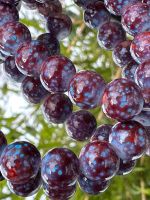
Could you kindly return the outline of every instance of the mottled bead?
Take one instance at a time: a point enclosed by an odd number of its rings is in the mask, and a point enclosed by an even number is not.
[[[25,197],[27,197],[32,196],[38,192],[41,186],[42,181],[41,178],[41,172],[39,169],[38,175],[37,173],[36,177],[29,179],[29,181],[25,183],[20,184],[12,183],[9,181],[7,181],[7,184],[11,192],[18,196]]]
[[[124,30],[122,28],[121,24],[119,22],[115,21],[109,21],[111,22],[104,23],[99,29],[97,37],[98,42],[101,48],[103,48],[107,50],[113,50],[117,44],[125,40],[126,38]]]
[[[55,148],[46,153],[42,160],[41,173],[43,181],[48,184],[54,181],[55,182],[59,182],[60,186],[62,184],[68,185],[73,183],[77,178],[79,171],[79,161],[76,155],[70,150],[66,148]]]
[[[93,181],[89,179],[82,174],[81,173],[78,179],[78,182],[81,189],[82,190],[86,193],[92,195],[96,195],[101,193],[107,190],[109,186],[110,182],[108,181],[103,181],[97,180],[99,181]]]
[[[61,92],[65,92],[68,90],[69,86],[69,84],[74,75],[75,75],[76,71],[74,64],[67,58],[61,55],[56,55],[48,57],[44,62],[43,61],[40,77],[41,81],[44,87],[50,92],[57,93]]]
[[[45,119],[50,123],[61,124],[59,123],[64,123],[69,116],[72,112],[73,108],[72,102],[70,100],[67,95],[63,94],[50,94],[44,101],[42,107],[43,114]]]
[[[96,72],[90,71],[81,71],[77,73],[76,74],[73,78],[70,83],[69,90],[69,96],[75,104],[81,108],[86,109],[91,109],[97,107],[102,104],[101,103],[102,97],[106,84],[102,77],[98,74]]]
[[[0,44],[2,48],[3,52],[5,52],[6,55],[14,55],[19,47],[24,42],[32,41],[31,40],[31,35],[27,27],[23,24],[19,22],[10,22],[5,24],[5,26],[1,27],[0,28]]]
[[[117,175],[126,175],[132,172],[136,165],[136,160],[127,161],[125,160],[120,160],[120,164],[119,169],[117,173]]]
[[[83,141],[87,140],[91,137],[93,133],[96,128],[97,125],[95,117],[89,112],[84,110],[78,110],[80,111],[73,112],[68,118],[65,125],[66,125],[66,130],[68,135],[72,138],[78,141]]]
[[[44,98],[48,95],[48,93],[42,85],[40,81],[40,79],[32,77],[26,77],[23,81],[21,85],[21,87],[22,93],[26,100],[30,103],[37,104],[41,103]]]
[[[109,137],[109,141],[115,151],[121,160],[134,160],[139,158],[145,153],[147,146],[147,140],[146,129],[139,123],[135,121],[128,121],[126,122],[120,122],[116,124],[112,127],[112,130]]]
[[[83,147],[80,153],[79,159],[80,165],[80,169],[83,174],[89,179],[94,181],[103,180],[108,180],[112,178],[116,173],[118,169],[119,165],[119,159],[118,157],[109,143],[102,141],[95,141],[91,143],[89,143]]]
[[[47,27],[48,31],[54,35],[58,40],[62,40],[70,35],[70,34],[72,30],[72,22],[70,17],[64,14],[59,13],[55,13],[55,16],[54,14],[50,14],[47,19]]]
[[[150,56],[150,32],[144,32],[142,33],[141,33],[136,36],[135,37],[131,44],[131,49],[130,47],[131,54],[133,58],[136,62],[141,63],[145,61],[149,60]]]
[[[137,4],[129,6],[125,11],[122,16],[122,25],[125,31],[131,35],[135,36],[135,35],[145,31],[150,31],[150,9],[148,5],[143,3],[137,3]]]
[[[106,87],[103,97],[103,102],[102,107],[105,114],[109,117],[115,119],[119,121],[125,121],[130,119],[137,115],[142,111],[144,103],[144,101],[141,91],[140,93],[140,88],[133,82],[129,80],[121,78],[120,79],[116,79],[109,83]]]
[[[15,58],[16,64],[18,68],[24,75],[29,76],[39,77],[40,74],[43,61],[50,55],[50,53],[47,47],[41,42],[37,40],[32,40],[34,41],[23,43],[23,44],[17,51]]]
[[[2,153],[7,145],[7,141],[5,136],[1,130],[0,131],[0,157]]]
[[[5,179],[12,182],[12,183],[16,183],[20,184],[29,181],[30,178],[34,178],[37,174],[39,170],[41,163],[41,157],[39,152],[35,146],[28,142],[24,141],[19,141],[21,142],[15,142],[8,145],[4,150],[1,156],[1,164],[0,166],[1,172]]]
[[[111,131],[112,125],[106,124],[102,125],[101,125],[94,131],[93,136],[92,136],[90,141],[93,142],[94,141],[98,141],[96,140],[100,141],[104,141],[108,142],[109,140],[109,135]]]
[[[136,68],[137,70],[138,64],[139,63],[136,63],[133,59],[129,64],[122,69],[122,77],[135,82],[135,77],[134,79]]]
[[[142,125],[146,127],[150,127],[150,111],[142,111],[140,114],[136,115],[133,119],[138,122],[142,124]]]
[[[106,9],[104,3],[100,1],[95,1],[97,2],[93,2],[89,4],[86,8],[84,12],[84,20],[86,24],[88,27],[94,29],[92,28],[97,28],[101,26],[104,23],[109,21],[111,16],[110,15],[108,11]]]
[[[22,82],[25,77],[18,69],[15,62],[15,58],[11,56],[9,56],[5,61],[3,64],[3,70],[6,76],[11,80],[16,82],[20,82],[18,83]]]
[[[120,67],[124,67],[126,66],[133,60],[131,55],[130,53],[130,49],[131,41],[127,40],[129,41],[124,41],[116,45],[116,46],[113,51],[113,60],[117,66],[118,65]]]

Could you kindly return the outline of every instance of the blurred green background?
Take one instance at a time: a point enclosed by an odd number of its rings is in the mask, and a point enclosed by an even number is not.
[[[13,83],[4,76],[2,72],[2,64],[0,67],[0,128],[6,135],[9,143],[10,143],[16,140],[27,140],[36,145],[43,156],[49,149],[56,147],[67,147],[73,150],[78,155],[82,147],[86,143],[78,143],[68,138],[63,125],[59,125],[47,124],[44,120],[41,111],[40,106],[34,106],[26,102],[23,98],[20,91],[20,85]],[[107,82],[112,80],[121,76],[121,71],[113,62],[111,52],[105,51],[98,46],[96,38],[96,31],[91,30],[83,24],[82,10],[75,6],[71,0],[62,1],[64,9],[64,12],[70,16],[73,22],[73,27],[72,34],[67,38],[61,42],[61,53],[71,59],[77,67],[77,70],[86,69],[94,70],[101,74]],[[109,188],[106,192],[97,196],[88,196],[78,188],[76,194],[71,200],[146,200],[150,199],[150,158],[145,157],[139,160],[135,169],[131,174],[123,177],[114,177]],[[28,10],[24,7],[22,7],[20,13],[20,21],[21,21],[28,26],[34,39],[39,35],[45,31],[45,26],[44,19],[41,18],[37,12]],[[32,200],[45,200],[47,199],[42,190],[42,188],[36,196],[26,198],[18,197],[10,192],[6,185],[6,181],[0,182],[0,200],[17,200],[21,199]],[[105,123],[109,123],[114,124],[115,122],[105,117],[100,108],[91,111],[96,116],[98,125]],[[74,111],[78,108],[74,107]]]

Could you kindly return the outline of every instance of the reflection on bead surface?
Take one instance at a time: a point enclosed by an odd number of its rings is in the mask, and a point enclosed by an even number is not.
[[[120,160],[120,164],[119,169],[117,173],[117,175],[126,175],[133,171],[134,167],[135,169],[136,164],[136,160],[126,161]]]

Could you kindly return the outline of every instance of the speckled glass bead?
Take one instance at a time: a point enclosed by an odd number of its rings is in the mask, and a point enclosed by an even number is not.
[[[136,63],[133,59],[129,64],[122,69],[122,77],[135,82],[135,77],[134,79],[136,68],[137,70],[138,64],[139,63]]]
[[[55,13],[55,16],[54,14],[50,14],[47,19],[47,27],[48,31],[54,35],[58,40],[62,40],[70,35],[70,34],[72,30],[72,22],[70,17],[64,14],[59,13]]]
[[[112,127],[112,130],[109,137],[109,141],[110,143],[113,147],[120,159],[125,160],[134,160],[139,158],[145,153],[147,146],[147,140],[146,129],[139,123],[135,121],[128,121],[126,122],[120,122],[116,124]]]
[[[68,90],[69,86],[69,84],[74,75],[75,75],[76,71],[74,64],[67,58],[61,55],[55,55],[50,57],[49,57],[43,62],[40,77],[41,81],[44,87],[50,92],[57,93],[61,92],[65,92]]]
[[[111,13],[115,15],[122,15],[124,10],[124,8],[125,10],[127,6],[128,7],[139,2],[141,2],[141,0],[104,0],[105,5],[106,7],[109,11]]]
[[[137,121],[143,125],[143,126],[148,127],[150,126],[150,111],[142,111],[142,112],[134,117],[134,120]]]
[[[80,153],[79,159],[80,165],[80,169],[83,174],[89,179],[94,181],[103,180],[108,180],[112,178],[116,173],[118,169],[119,165],[119,159],[118,157],[109,143],[102,141],[95,141],[91,143],[89,143],[83,147]]]
[[[81,71],[77,73],[76,74],[73,78],[70,83],[69,90],[69,96],[74,103],[81,108],[86,109],[91,109],[97,107],[102,104],[101,103],[102,97],[106,84],[102,77],[98,74],[96,72],[90,71],[86,70],[88,71]]]
[[[48,93],[42,85],[40,81],[40,79],[32,77],[26,77],[23,81],[21,85],[21,87],[22,93],[26,100],[30,103],[37,104],[41,103],[44,98],[48,95]]]
[[[41,157],[39,152],[36,148],[35,146],[28,142],[24,141],[19,141],[21,142],[15,142],[8,145],[4,150],[1,156],[1,164],[0,166],[1,172],[5,179],[12,182],[12,183],[16,183],[20,184],[29,181],[30,178],[34,178],[37,174],[39,170],[41,163]]]
[[[120,164],[119,169],[117,173],[117,175],[126,175],[132,172],[136,165],[136,160],[127,161],[121,160],[120,159]]]
[[[91,137],[93,133],[96,128],[97,125],[95,117],[89,112],[84,110],[78,110],[80,111],[73,112],[68,118],[65,125],[66,125],[66,130],[68,135],[72,138],[78,141],[83,141],[87,140]]]
[[[31,35],[27,27],[23,24],[19,22],[10,22],[5,24],[5,25],[6,26],[0,27],[0,44],[2,48],[3,52],[5,52],[6,55],[14,55],[19,47],[24,42],[32,41],[31,40]]]
[[[102,192],[106,191],[109,186],[110,182],[108,181],[93,181],[89,179],[82,174],[81,173],[78,179],[78,182],[81,189],[82,190],[86,193],[92,195],[96,195],[102,193]]]
[[[41,171],[42,178],[44,182],[48,184],[54,181],[55,182],[59,183],[59,185],[63,184],[68,185],[73,183],[77,178],[79,171],[79,161],[76,155],[70,150],[66,148],[55,148],[46,153],[46,154],[43,158],[42,162]]]
[[[17,51],[15,58],[16,64],[19,70],[20,71],[25,75],[30,76],[39,77],[40,74],[43,61],[50,55],[50,53],[47,47],[41,42],[37,40],[32,40],[34,41],[23,43],[23,44]]]
[[[64,123],[69,116],[72,112],[73,108],[72,102],[70,100],[67,95],[63,94],[50,94],[44,101],[42,107],[43,114],[45,119],[50,123],[61,124],[59,123]]]
[[[41,186],[42,181],[41,178],[41,172],[39,169],[38,175],[37,173],[36,177],[29,179],[29,181],[25,183],[19,184],[12,183],[9,181],[7,181],[7,184],[11,192],[17,195],[17,196],[26,197],[32,196],[38,192]]]
[[[135,80],[138,85],[141,89],[145,102],[146,103],[150,105],[150,60],[148,60],[146,61],[138,66],[138,67],[135,73]],[[150,111],[150,108],[149,109]]]
[[[122,28],[121,24],[119,22],[115,21],[109,21],[111,22],[104,23],[99,29],[97,37],[98,42],[101,48],[103,48],[107,50],[113,50],[117,44],[125,40],[126,39],[124,30]]]
[[[109,83],[106,87],[103,97],[103,102],[102,107],[105,114],[109,117],[115,119],[119,121],[125,121],[130,119],[137,115],[142,111],[144,103],[144,101],[141,91],[140,93],[140,88],[133,82],[129,80],[121,78],[120,79],[116,79]]]
[[[7,141],[5,136],[1,130],[0,131],[0,157],[2,153],[7,145]]]
[[[108,142],[109,140],[109,135],[111,131],[112,125],[106,124],[102,125],[101,125],[94,131],[93,136],[92,136],[90,141],[93,142],[94,141],[98,141],[96,140],[100,141],[104,141]]]
[[[134,60],[139,63],[149,60],[150,56],[150,32],[144,32],[142,33],[141,33],[136,36],[135,37],[131,44],[131,49],[130,47],[131,54]]]
[[[97,2],[93,2],[89,4],[86,8],[84,12],[84,20],[86,24],[88,27],[94,29],[92,28],[97,28],[101,26],[104,23],[109,21],[111,16],[110,15],[108,11],[106,9],[104,3],[100,1],[95,1]]]
[[[18,69],[15,62],[15,58],[13,56],[9,56],[5,61],[3,65],[3,70],[6,76],[11,80],[16,82],[20,82],[18,83],[22,82],[25,77]]]
[[[150,9],[148,5],[143,3],[137,3],[137,4],[130,6],[126,9],[122,16],[122,22],[121,20],[124,30],[131,35],[135,36],[135,35],[145,31],[150,31]]]
[[[130,49],[131,41],[127,40],[129,41],[124,41],[120,43],[114,48],[113,53],[113,59],[117,66],[118,65],[120,67],[124,67],[126,66],[133,60],[131,55],[130,53]]]

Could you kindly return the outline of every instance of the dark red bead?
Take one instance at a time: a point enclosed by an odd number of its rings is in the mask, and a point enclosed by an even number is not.
[[[120,164],[119,169],[117,173],[117,175],[126,175],[132,172],[136,165],[136,160],[127,161],[121,160],[120,159]]]
[[[135,77],[135,72],[138,66],[138,62],[137,64],[133,59],[128,65],[123,68],[122,73],[122,77],[135,82],[135,78],[134,75]]]
[[[73,78],[70,83],[69,90],[69,95],[72,100],[75,104],[81,108],[86,109],[91,109],[100,106],[101,104],[102,97],[106,84],[102,77],[98,74],[96,72],[90,71],[81,71],[77,73],[76,74]]]
[[[7,141],[5,136],[1,130],[0,133],[0,157],[2,153],[3,152],[7,145]]]
[[[150,127],[150,111],[142,111],[140,114],[135,116],[134,119],[136,121],[140,123],[144,126],[146,127]]]
[[[118,157],[109,143],[102,141],[95,141],[91,143],[89,143],[83,147],[80,153],[79,159],[80,165],[80,169],[83,174],[89,179],[94,181],[103,180],[108,180],[112,178],[116,173],[118,171],[119,163],[119,159]]]
[[[116,79],[108,84],[106,87],[103,97],[103,102],[102,107],[105,114],[109,117],[115,119],[119,121],[125,121],[130,119],[137,115],[142,111],[144,103],[144,100],[141,92],[139,87],[133,82],[129,80],[121,78],[120,79]]]
[[[140,158],[146,152],[147,146],[147,140],[146,129],[139,123],[135,121],[129,121],[127,122],[120,122],[114,125],[110,134],[109,139],[110,144],[114,147],[113,148],[121,160],[134,160]]]

